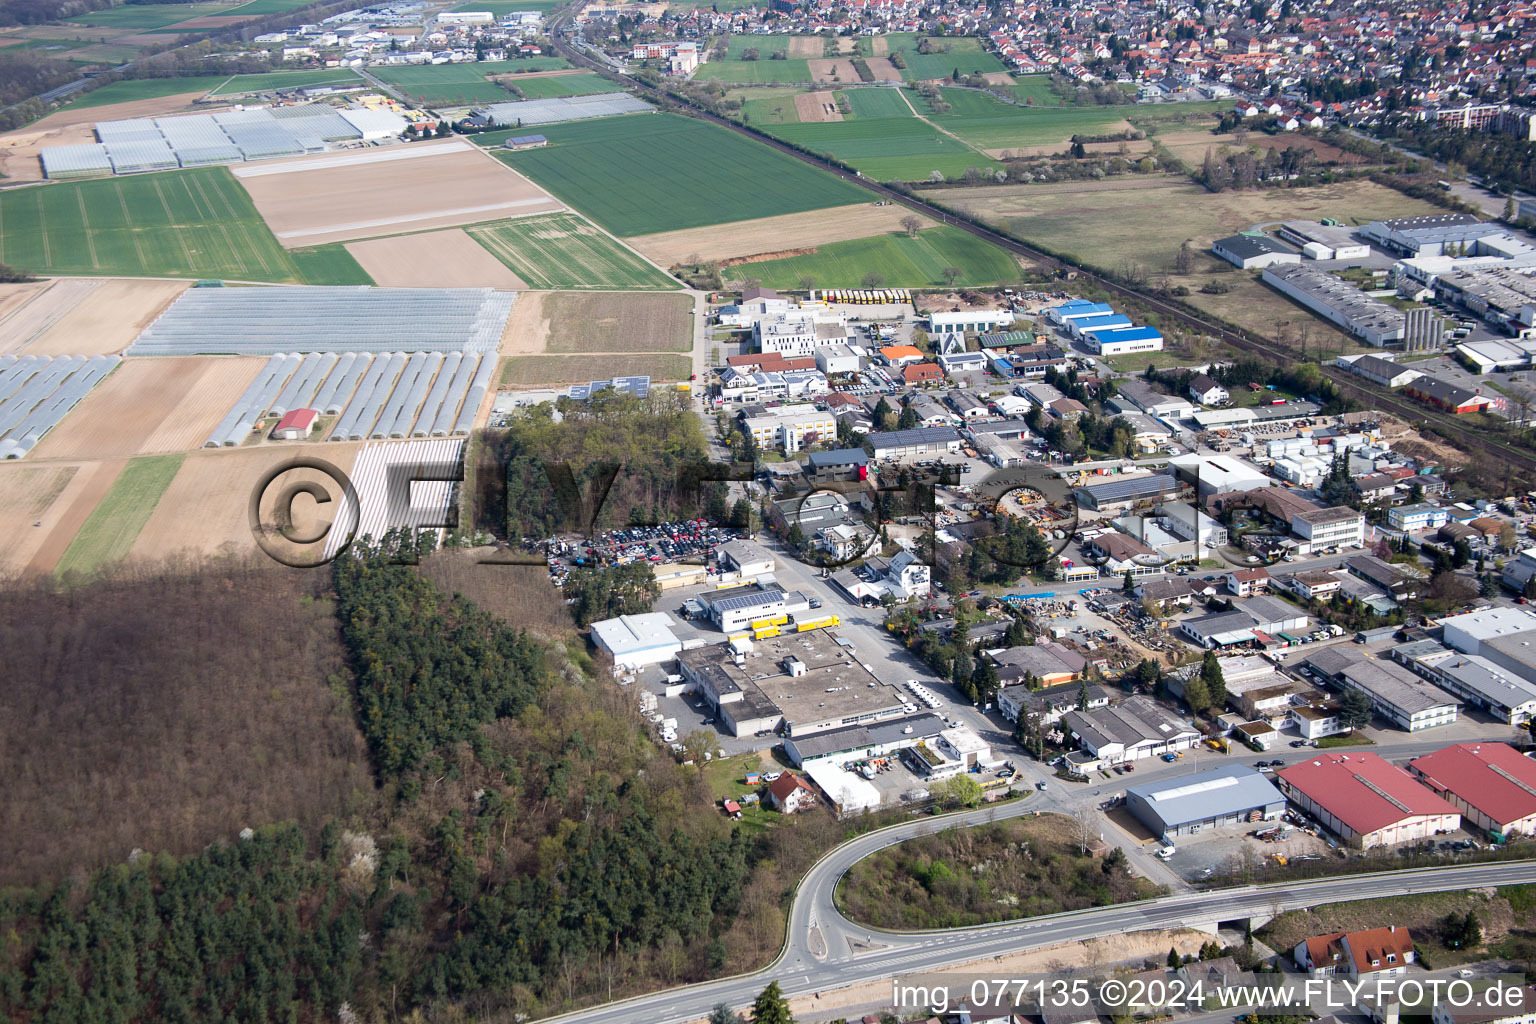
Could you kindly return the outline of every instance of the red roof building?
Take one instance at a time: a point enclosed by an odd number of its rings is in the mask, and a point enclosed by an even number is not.
[[[1506,744],[1493,741],[1456,744],[1411,761],[1407,768],[1427,786],[1459,810],[1461,814],[1483,829],[1508,835],[1536,835],[1536,763]]]
[[[746,372],[781,372],[797,370],[813,370],[817,368],[815,359],[810,357],[789,359],[776,351],[766,353],[750,353],[727,357],[727,363],[730,367]]]
[[[943,377],[943,371],[936,363],[922,362],[903,366],[903,378],[908,385],[941,381]]]
[[[1413,941],[1406,927],[1389,926],[1363,931],[1334,933],[1310,937],[1297,945],[1293,953],[1294,961],[1314,976],[1337,974],[1357,977],[1391,975],[1406,973],[1406,966],[1413,962],[1415,954]]]
[[[768,799],[771,806],[784,813],[794,813],[815,803],[814,791],[804,778],[786,771],[768,786]]]
[[[289,412],[281,418],[272,431],[271,437],[275,439],[288,440],[302,440],[308,437],[318,415],[314,409],[300,408]]]
[[[1288,798],[1355,849],[1369,849],[1422,840],[1460,828],[1460,816],[1455,807],[1420,783],[1404,769],[1395,766],[1372,753],[1320,754],[1277,773],[1276,780]]]

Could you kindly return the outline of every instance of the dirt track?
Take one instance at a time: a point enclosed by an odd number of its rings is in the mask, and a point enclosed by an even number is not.
[[[866,203],[841,207],[736,222],[731,224],[653,234],[627,239],[635,248],[662,266],[671,266],[697,255],[706,260],[725,260],[861,238],[902,229],[899,222],[911,212],[896,205],[880,207]],[[924,227],[933,222],[919,216]]]
[[[489,287],[523,290],[528,286],[499,260],[462,230],[456,228],[418,234],[397,236],[347,243],[346,248],[380,287]]]

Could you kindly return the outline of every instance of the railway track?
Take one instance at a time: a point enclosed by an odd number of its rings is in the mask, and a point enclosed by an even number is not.
[[[1023,243],[981,223],[928,202],[908,192],[892,188],[742,124],[703,109],[685,97],[620,75],[612,66],[592,58],[564,40],[564,23],[569,14],[562,13],[551,26],[554,50],[566,60],[644,94],[658,102],[685,107],[688,114],[730,130],[859,186],[882,198],[959,229],[1050,270],[1069,267],[1100,289],[1127,299],[1236,349],[1282,366],[1304,361],[1303,355],[1269,338],[1237,330],[1207,319],[1185,307]],[[1415,405],[1385,389],[1374,386],[1337,367],[1323,365],[1323,374],[1349,396],[1412,423],[1422,423],[1470,453],[1480,452],[1501,458],[1527,471],[1536,472],[1536,454],[1458,424],[1453,416]]]

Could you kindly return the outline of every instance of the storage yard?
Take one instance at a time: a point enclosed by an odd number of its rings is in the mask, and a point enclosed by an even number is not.
[[[519,276],[529,287],[545,289],[676,289],[679,284],[629,249],[574,214],[562,213],[482,224],[467,229],[468,235]]]
[[[462,140],[397,148],[386,148],[237,166],[232,170],[281,245],[295,247],[481,222],[498,217],[557,211],[563,204],[519,174],[488,160]]]

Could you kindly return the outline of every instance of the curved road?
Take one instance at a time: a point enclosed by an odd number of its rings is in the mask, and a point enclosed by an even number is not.
[[[553,1024],[682,1024],[702,1018],[718,1003],[745,1008],[770,981],[777,980],[788,997],[943,969],[1025,950],[1132,931],[1178,927],[1190,921],[1232,920],[1293,910],[1328,902],[1536,882],[1536,861],[1414,869],[1199,892],[1182,892],[1149,901],[1065,913],[1015,922],[939,932],[890,933],[858,927],[836,910],[833,895],[838,880],[855,863],[886,846],[957,825],[973,825],[1034,812],[1031,799],[1009,804],[913,821],[856,838],[834,849],[813,866],[801,883],[792,906],[786,947],[772,965],[755,973],[637,997],[546,1019]]]

